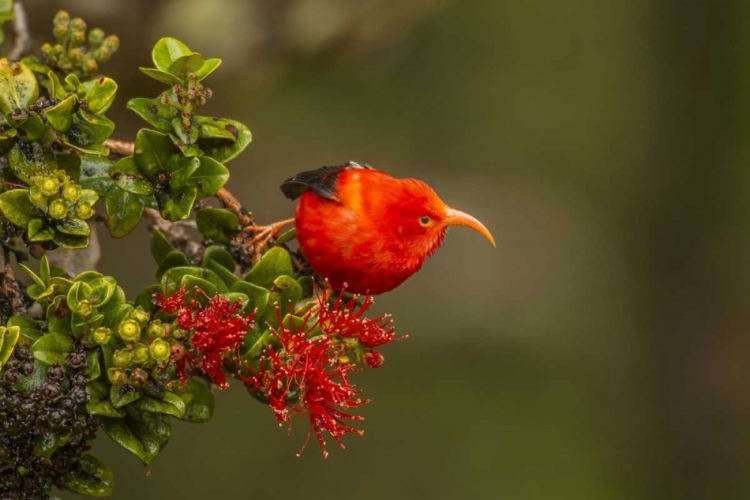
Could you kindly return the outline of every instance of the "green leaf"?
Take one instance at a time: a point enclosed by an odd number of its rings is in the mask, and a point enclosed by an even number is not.
[[[64,295],[55,297],[47,308],[46,315],[48,326],[48,330],[53,334],[58,334],[67,337],[71,330],[70,322],[71,318],[71,313],[66,304]]]
[[[114,123],[110,120],[102,115],[97,115],[81,109],[73,117],[73,122],[70,128],[66,132],[62,133],[62,142],[73,149],[85,154],[108,155],[109,151],[107,147],[101,146],[102,142],[110,136],[114,129]]]
[[[140,67],[139,66],[139,70],[149,77],[162,83],[169,85],[182,84],[182,79],[167,72],[152,68]]]
[[[185,275],[179,284],[189,290],[193,290],[197,288],[203,291],[207,296],[212,297],[221,290],[213,283],[201,278],[191,275]],[[222,283],[222,287],[226,289],[226,285]]]
[[[25,110],[39,98],[39,89],[36,77],[30,69],[21,63],[8,61],[8,59],[4,58],[0,60],[0,112],[3,114],[8,114],[20,109]]]
[[[97,458],[87,453],[74,463],[71,472],[71,478],[65,486],[66,489],[72,492],[90,497],[106,497],[112,494],[114,487],[114,478],[113,474],[106,464]]]
[[[177,395],[170,392],[165,392],[162,401],[151,397],[143,397],[134,403],[134,407],[141,411],[146,411],[154,413],[159,413],[173,416],[179,419],[184,417],[186,410],[185,402]]]
[[[114,408],[121,408],[141,398],[143,394],[141,391],[130,385],[117,386],[113,385],[110,389],[110,400]]]
[[[156,68],[167,73],[172,63],[181,57],[189,55],[193,53],[186,45],[177,39],[170,37],[164,37],[157,41],[152,50],[152,60]]]
[[[207,422],[212,418],[214,409],[214,396],[206,385],[195,379],[189,379],[182,387],[174,390],[174,393],[181,398],[185,405],[185,411],[182,420],[194,423],[203,423]]]
[[[0,368],[3,368],[10,357],[19,338],[22,329],[18,326],[10,326],[8,327],[0,327]]]
[[[173,167],[177,167],[170,173],[169,182],[171,188],[177,190],[181,189],[187,185],[189,180],[194,173],[200,168],[201,164],[200,160],[196,157],[179,157],[179,160],[174,162],[170,162],[170,171]],[[178,158],[176,155],[174,158]]]
[[[153,298],[154,294],[162,289],[161,285],[155,284],[148,286],[141,291],[137,296],[133,305],[142,307],[145,311],[150,312],[154,310]]]
[[[111,418],[120,418],[126,415],[123,410],[115,409],[112,405],[109,399],[109,390],[106,384],[102,381],[92,381],[86,387],[87,391],[91,396],[86,406],[86,411],[92,415],[98,415]]]
[[[239,233],[240,229],[239,221],[236,215],[227,210],[214,208],[206,208],[198,211],[196,217],[197,228],[203,234],[205,238],[213,240],[220,243],[230,244],[234,236]]]
[[[63,364],[67,356],[74,351],[75,347],[70,337],[62,333],[48,333],[37,340],[31,347],[34,357],[38,360],[49,365],[57,363]]]
[[[224,165],[209,157],[205,156],[200,157],[200,167],[194,172],[190,178],[190,183],[198,189],[198,199],[202,199],[214,195],[226,183],[229,178],[229,171]]]
[[[231,287],[235,282],[240,281],[240,278],[238,277],[231,271],[216,261],[214,260],[210,260],[203,264],[202,264],[204,268],[210,269],[220,277],[227,287]]]
[[[55,105],[46,109],[45,114],[49,124],[54,129],[61,132],[67,131],[71,126],[73,122],[73,115],[75,112],[77,101],[77,95],[70,95]]]
[[[225,120],[217,117],[196,116],[195,121],[199,129],[199,136],[203,139],[222,139],[234,142],[237,140],[237,131],[233,126]]]
[[[82,188],[94,190],[104,196],[107,191],[112,187],[113,181],[109,175],[109,171],[112,164],[108,159],[100,156],[84,155],[77,156],[81,159],[80,172],[80,177],[79,182]]]
[[[277,277],[283,275],[293,277],[294,271],[291,257],[288,251],[280,247],[274,247],[264,254],[260,261],[246,274],[245,280],[253,284],[270,289]]]
[[[103,419],[102,426],[105,433],[118,444],[138,457],[144,465],[149,465],[158,455],[168,441],[170,432],[169,417],[165,415],[144,413],[139,415],[131,412],[123,419]]]
[[[150,238],[150,250],[153,257],[157,264],[159,264],[166,258],[168,254],[175,250],[175,249],[167,239],[163,232],[157,228],[154,228]]]
[[[64,219],[57,222],[56,226],[56,230],[68,235],[81,236],[90,236],[90,227],[85,221],[78,219]]]
[[[205,60],[201,68],[195,71],[198,81],[201,81],[215,71],[221,64],[222,60],[217,58],[213,58]]]
[[[161,215],[167,220],[172,222],[186,219],[189,217],[197,196],[197,191],[195,187],[187,186],[185,188],[178,190],[171,189],[157,192],[156,197],[159,204]]]
[[[86,248],[89,243],[89,237],[87,236],[71,235],[60,232],[55,232],[52,241],[60,247],[62,248],[75,249],[79,249]]]
[[[29,189],[14,189],[0,193],[0,210],[7,219],[16,226],[25,227],[34,217],[38,212],[29,199]]]
[[[279,236],[279,237],[276,241],[278,245],[282,245],[296,238],[296,228],[290,229],[292,230],[287,231]]]
[[[57,168],[57,163],[54,155],[50,149],[46,148],[39,142],[26,142],[19,139],[10,150],[7,156],[9,165],[14,174],[26,184],[32,184],[31,179],[38,175],[51,175]]]
[[[143,177],[134,157],[130,156],[121,159],[114,164],[111,169],[111,175],[114,182],[120,189],[129,193],[146,196],[151,195],[154,191],[154,187],[151,181]]]
[[[234,136],[234,140],[211,138],[201,138],[198,142],[198,146],[204,151],[207,156],[211,157],[221,163],[226,163],[239,155],[252,141],[252,135],[249,129],[243,124],[237,121],[226,119],[222,119],[218,121],[224,129],[230,132]]]
[[[103,276],[90,282],[91,292],[89,299],[95,308],[99,308],[105,304],[114,296],[117,286],[115,279],[109,276]]]
[[[101,374],[101,369],[99,359],[99,349],[91,350],[87,355],[87,366],[85,372],[86,375],[89,376],[90,380],[94,380],[98,378]]]
[[[172,268],[188,266],[189,262],[187,256],[182,252],[175,250],[171,252],[162,260],[157,269],[156,276],[157,280],[159,280]]]
[[[68,94],[56,73],[50,69],[42,73],[46,74],[48,78],[47,87],[49,91],[48,93],[50,97],[58,100],[62,100],[66,98]]]
[[[196,52],[191,54],[182,56],[174,60],[169,66],[167,72],[176,76],[181,79],[186,79],[189,73],[194,73],[202,68],[205,62],[202,56]]]
[[[129,193],[119,188],[115,188],[108,191],[105,201],[105,205],[108,218],[108,223],[110,234],[114,237],[121,238],[132,232],[137,226],[141,219],[145,205],[144,197],[135,194]]]
[[[16,326],[20,328],[20,335],[32,343],[42,336],[41,326],[40,322],[34,320],[24,315],[17,314],[10,318],[7,323],[7,327]]]
[[[66,296],[66,302],[69,309],[73,312],[80,312],[79,306],[82,301],[88,301],[92,293],[92,287],[86,283],[81,281],[78,281],[73,283]]]
[[[211,245],[205,249],[202,260],[202,265],[205,267],[208,262],[213,261],[233,273],[236,266],[236,262],[229,251],[227,251],[224,247],[217,245]]]
[[[175,152],[175,148],[171,139],[166,135],[159,132],[148,129],[141,129],[136,136],[134,158],[141,172],[146,176],[152,179],[162,173],[166,173],[169,160]]]
[[[253,310],[257,310],[257,317],[261,317],[265,311],[269,301],[270,293],[268,289],[243,281],[239,281],[230,286],[230,291],[242,293],[248,297],[248,302],[243,311],[247,313]]]
[[[161,132],[168,133],[172,133],[172,121],[177,114],[177,111],[169,105],[162,103],[160,98],[151,99],[145,98],[134,98],[128,101],[126,107],[135,113],[152,126]],[[169,90],[162,94],[173,95],[173,91]]]
[[[74,182],[80,183],[82,161],[80,156],[76,154],[57,154],[56,158],[58,165],[58,169],[63,170]],[[95,191],[94,193],[97,197],[98,200],[98,195]],[[78,201],[86,201],[80,199]]]
[[[85,97],[88,111],[98,115],[106,112],[114,101],[118,86],[115,81],[110,78],[104,77],[100,77],[95,79],[84,82],[82,86],[85,92]]]
[[[28,118],[18,127],[17,133],[19,138],[30,141],[36,141],[41,139],[44,135],[46,131],[45,124],[36,112],[31,111]]]
[[[178,267],[170,269],[164,276],[169,286],[178,287],[184,284],[184,279],[186,276],[190,276],[205,280],[211,283],[215,289],[223,292],[228,291],[223,281],[211,270],[197,267],[186,266],[184,267]]]

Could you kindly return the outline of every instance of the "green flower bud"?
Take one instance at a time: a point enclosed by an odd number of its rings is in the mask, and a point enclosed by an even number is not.
[[[120,43],[119,37],[116,35],[110,35],[106,37],[102,45],[106,47],[113,53],[119,49]]]
[[[149,349],[144,343],[139,343],[134,346],[133,351],[133,361],[138,364],[142,364],[147,362],[150,358],[149,357]]]
[[[87,27],[86,22],[81,18],[76,17],[72,19],[69,24],[71,29],[75,31],[81,31],[85,32]]]
[[[73,183],[69,183],[63,187],[61,192],[63,199],[69,202],[73,202],[77,201],[80,197],[80,191],[81,191],[79,186]]]
[[[49,201],[49,198],[42,193],[41,189],[37,186],[31,186],[29,193],[29,199],[33,205],[43,210],[47,209]]]
[[[128,377],[124,370],[120,368],[113,367],[108,369],[108,378],[112,385],[119,386],[126,385],[128,382]]]
[[[161,339],[157,338],[157,339],[153,341],[149,347],[149,353],[153,359],[159,362],[165,361],[169,359],[171,352],[171,348],[169,343]]]
[[[43,194],[47,196],[54,196],[59,192],[60,188],[60,182],[57,178],[44,176],[40,178],[39,177],[35,178],[35,184],[37,184]]]
[[[53,46],[52,45],[48,43],[44,43],[41,48],[42,53],[46,56],[50,56],[53,50]]]
[[[60,199],[56,199],[49,203],[48,210],[48,214],[52,217],[56,219],[63,219],[67,217],[68,211],[68,204],[64,200]]]
[[[78,47],[84,44],[86,40],[86,36],[85,31],[71,31],[70,36],[70,42],[72,47]]]
[[[132,380],[133,384],[137,386],[141,386],[145,385],[148,381],[148,374],[144,369],[136,368],[132,373]]]
[[[87,220],[93,216],[95,212],[91,205],[84,202],[80,202],[75,205],[74,210],[75,216],[80,219]]]
[[[112,57],[113,51],[107,46],[103,45],[93,51],[93,56],[96,61],[103,63],[107,61]]]
[[[78,47],[74,48],[72,48],[69,50],[67,55],[71,62],[75,63],[79,63],[82,59],[84,55],[84,52],[82,48]]]
[[[148,325],[146,332],[147,336],[151,338],[160,338],[164,337],[164,329],[162,325],[160,320],[155,320]]]
[[[99,65],[93,54],[88,53],[83,56],[82,63],[82,67],[85,72],[89,74],[95,73],[98,69]]]
[[[105,38],[105,32],[99,28],[95,28],[90,31],[88,35],[88,39],[89,45],[93,48],[100,46],[103,42]]]
[[[138,306],[133,310],[129,313],[128,317],[133,319],[137,321],[141,326],[145,326],[150,319],[150,314],[144,310],[142,306]]]
[[[100,345],[104,345],[108,344],[111,337],[112,333],[111,329],[104,327],[98,327],[93,331],[92,335],[92,339],[96,344]]]
[[[84,317],[88,317],[94,312],[94,308],[89,300],[85,300],[78,301],[77,308],[77,313]]]
[[[113,362],[116,367],[122,368],[126,368],[130,365],[133,358],[133,352],[127,349],[120,349],[115,351],[113,355]]]
[[[173,330],[173,334],[174,338],[178,339],[182,339],[186,337],[188,333],[189,332],[180,328],[174,328]]]
[[[53,28],[53,34],[56,39],[61,40],[65,38],[70,32],[69,26],[66,24],[56,24]]]
[[[54,172],[53,176],[63,185],[64,185],[70,182],[70,177],[62,170],[58,170]]]
[[[173,336],[174,330],[172,324],[168,323],[164,324],[162,324],[161,327],[163,334],[163,338],[170,338]]]
[[[68,24],[70,21],[70,16],[68,12],[64,10],[59,10],[55,15],[53,19],[53,23],[57,25],[58,24]]]
[[[118,327],[118,335],[126,342],[135,342],[139,340],[141,331],[141,327],[139,323],[135,320],[127,318],[123,320]]]

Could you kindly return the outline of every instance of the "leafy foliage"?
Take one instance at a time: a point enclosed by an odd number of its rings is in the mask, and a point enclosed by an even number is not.
[[[53,19],[54,42],[42,45],[41,53],[13,61],[0,58],[0,156],[5,157],[0,182],[0,241],[6,258],[26,246],[39,264],[21,264],[31,283],[18,289],[25,301],[0,329],[0,452],[10,444],[21,459],[9,462],[0,454],[0,494],[8,483],[34,498],[45,496],[52,486],[95,497],[111,494],[114,482],[109,468],[87,452],[98,428],[146,465],[153,462],[170,440],[172,418],[197,424],[211,420],[214,409],[213,385],[225,390],[233,378],[245,384],[250,394],[271,407],[280,423],[294,414],[306,415],[326,454],[321,432],[328,432],[339,442],[344,433],[362,433],[341,420],[361,420],[342,411],[365,402],[345,376],[362,366],[379,367],[383,356],[373,349],[393,339],[393,330],[382,321],[362,318],[370,300],[331,298],[316,287],[303,260],[284,245],[296,235],[293,230],[279,237],[273,247],[247,257],[246,232],[254,229],[247,212],[195,204],[219,193],[230,177],[226,163],[238,156],[252,141],[249,129],[237,121],[197,114],[213,93],[202,83],[221,65],[220,59],[206,59],[175,38],[162,38],[152,49],[152,68],[139,68],[147,76],[169,86],[158,96],[131,99],[126,106],[149,124],[136,134],[131,154],[109,150],[115,125],[106,115],[116,96],[117,83],[98,72],[117,50],[120,40],[61,10]],[[147,209],[174,223],[195,216],[195,225],[204,241],[193,247],[154,227],[149,245],[155,261],[155,280],[129,301],[114,277],[90,270],[75,275],[51,264],[44,252],[58,248],[81,250],[89,246],[93,221],[105,220],[111,236],[124,238],[137,227]],[[10,18],[12,3],[0,1],[0,23]],[[41,471],[37,482],[27,481],[29,471]]]

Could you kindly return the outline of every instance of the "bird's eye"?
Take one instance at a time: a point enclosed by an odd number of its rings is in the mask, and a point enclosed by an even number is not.
[[[421,216],[419,219],[419,221],[421,225],[426,227],[427,226],[431,223],[431,218],[428,216]]]

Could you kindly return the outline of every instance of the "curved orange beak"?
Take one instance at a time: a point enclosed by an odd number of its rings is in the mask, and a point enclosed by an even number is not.
[[[496,247],[496,245],[493,237],[489,230],[478,220],[469,214],[454,209],[448,208],[446,214],[445,223],[448,225],[460,225],[472,228],[481,234]]]

